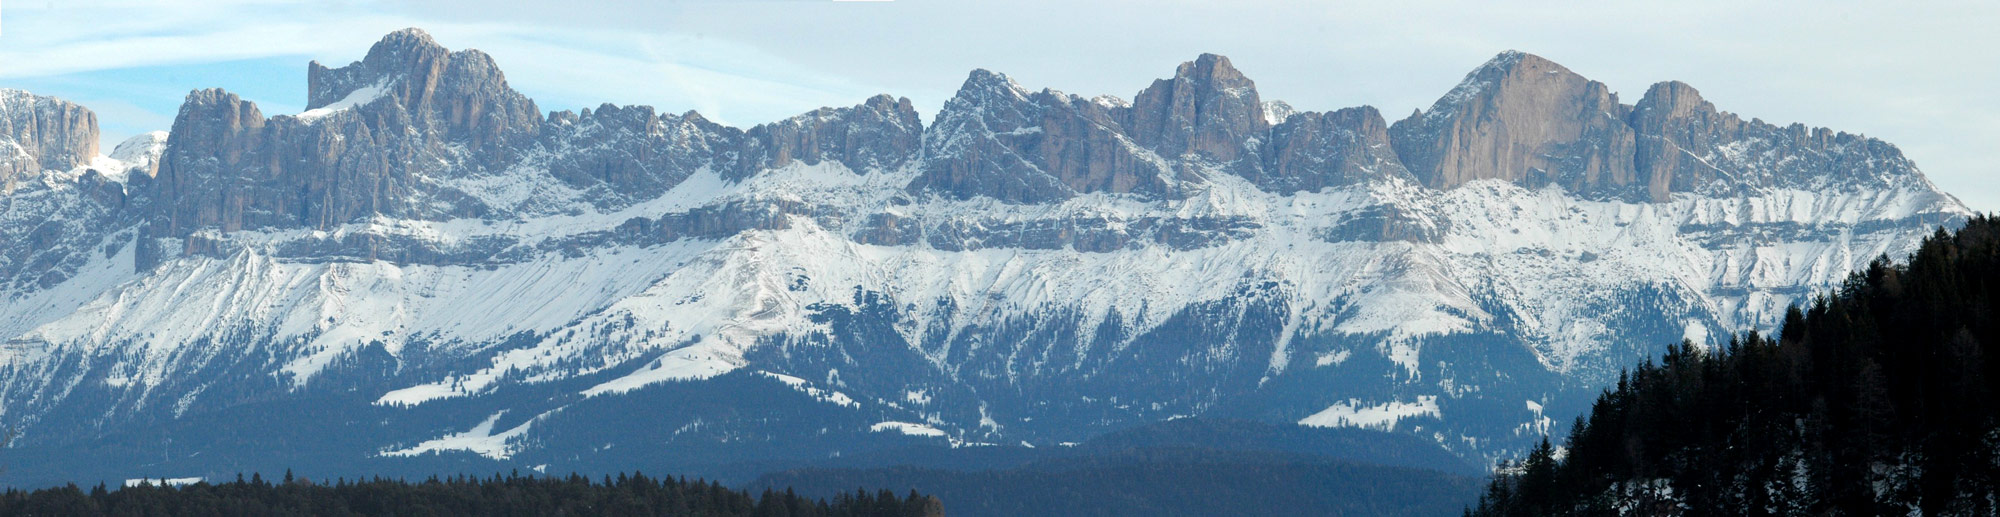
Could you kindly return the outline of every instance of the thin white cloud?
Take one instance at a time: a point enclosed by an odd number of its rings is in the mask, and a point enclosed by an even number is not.
[[[873,94],[886,92],[837,77],[816,74],[752,47],[728,41],[675,34],[622,31],[579,33],[493,24],[432,24],[427,30],[448,47],[459,41],[479,42],[473,46],[493,56],[514,87],[536,97],[539,103],[561,107],[591,107],[604,102],[651,105],[666,111],[696,110],[716,121],[746,126],[794,115],[822,106],[856,104]]]
[[[130,67],[198,63],[321,52],[341,39],[324,35],[353,32],[386,22],[387,17],[355,9],[304,8],[297,2],[254,0],[133,2],[81,0],[25,8],[8,7],[7,32],[0,39],[0,78],[42,76]]]

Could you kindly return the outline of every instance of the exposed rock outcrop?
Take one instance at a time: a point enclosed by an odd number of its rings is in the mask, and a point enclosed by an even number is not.
[[[130,137],[113,148],[109,158],[117,160],[128,169],[123,172],[128,176],[134,174],[145,176],[149,178],[157,174],[159,158],[163,154],[169,134],[167,131],[152,131]]]
[[[52,288],[75,277],[90,262],[122,252],[128,241],[112,235],[129,229],[134,219],[125,184],[115,179],[124,171],[88,169],[97,157],[99,135],[94,114],[88,109],[66,101],[15,90],[0,90],[0,293],[20,293]],[[141,150],[129,150],[124,156],[143,161],[151,158]]]
[[[746,131],[716,124],[692,112],[680,116],[656,114],[651,107],[604,105],[593,111],[551,113],[545,121],[531,101],[510,88],[490,57],[476,50],[448,51],[418,29],[392,33],[372,47],[364,59],[339,69],[311,64],[307,112],[266,118],[254,105],[219,89],[194,92],[183,106],[158,169],[158,200],[147,235],[156,239],[182,239],[182,251],[192,250],[188,236],[205,228],[226,232],[272,228],[329,229],[378,217],[425,220],[514,217],[569,210],[578,202],[610,209],[657,197],[698,171],[707,170],[737,182],[762,170],[799,162],[837,161],[858,172],[897,168],[917,156],[923,127],[909,100],[880,96],[851,108],[827,108]],[[149,265],[161,250],[146,248],[139,266]],[[374,256],[376,250],[337,250],[347,256]]]
[[[1123,194],[1146,200],[1180,199],[1223,174],[1237,175],[1269,193],[1288,194],[1383,181],[1407,181],[1442,190],[1484,178],[1537,186],[1554,184],[1585,197],[1663,202],[1678,192],[1863,183],[1880,187],[1913,176],[1914,169],[1892,146],[1858,136],[1745,121],[1716,110],[1684,83],[1661,83],[1635,107],[1621,104],[1609,88],[1534,55],[1507,51],[1480,67],[1429,109],[1390,126],[1372,107],[1306,113],[1259,97],[1254,83],[1220,56],[1205,53],[1142,91],[1129,103],[1109,96],[1089,99],[1052,90],[1028,91],[1001,74],[975,70],[927,129],[908,100],[881,95],[853,107],[827,108],[744,130],[718,125],[696,113],[658,114],[651,107],[603,105],[594,110],[538,115],[533,102],[509,88],[491,58],[475,50],[450,52],[413,28],[388,35],[362,60],[338,69],[312,64],[306,113],[267,118],[253,105],[218,89],[195,92],[181,111],[154,180],[149,164],[138,164],[151,205],[141,268],[161,253],[151,247],[177,238],[184,253],[194,232],[279,228],[329,229],[379,216],[397,219],[509,218],[574,210],[578,202],[610,210],[658,197],[702,170],[736,183],[773,168],[833,161],[858,174],[917,167],[906,192],[957,199],[992,198],[1009,204],[1047,204],[1089,193]],[[1427,240],[1437,233],[1412,215],[1358,221],[1329,239]],[[924,227],[883,213],[880,227],[856,233],[883,242],[937,241]],[[377,256],[371,249],[337,251],[344,256]],[[717,224],[748,228],[768,224],[749,220]],[[398,255],[434,263],[419,250]]]
[[[541,162],[556,179],[571,187],[584,191],[584,197],[600,206],[618,206],[656,197],[705,167],[735,177],[757,158],[740,153],[748,139],[742,130],[717,124],[694,112],[678,115],[657,113],[648,106],[620,106],[605,104],[594,110],[555,112],[549,117],[542,144],[546,160]]]
[[[1135,97],[1129,110],[1121,110],[1121,116],[1136,141],[1163,156],[1175,157],[1190,154],[1216,162],[1231,162],[1257,151],[1246,140],[1260,136],[1269,128],[1264,109],[1253,82],[1233,67],[1227,58],[1213,54],[1202,54],[1195,61],[1180,64],[1173,78],[1157,80]]]
[[[1498,179],[1529,184],[1557,183],[1575,192],[1601,192],[1620,196],[1636,183],[1633,170],[1634,132],[1624,121],[1627,110],[1605,84],[1588,80],[1552,62],[1533,55],[1509,51],[1480,67],[1430,109],[1396,123],[1391,130],[1396,151],[1405,164],[1426,186],[1448,189],[1476,179]]]
[[[1775,187],[1813,189],[1880,188],[1922,180],[1913,167],[1894,147],[1874,139],[1799,125],[1780,127],[1718,111],[1691,86],[1676,81],[1655,84],[1636,106],[1622,105],[1608,88],[1537,56],[1509,50],[1475,70],[1428,111],[1420,111],[1392,126],[1389,134],[1399,157],[1426,186],[1447,189],[1478,179],[1498,179],[1533,186],[1555,184],[1585,197],[1664,202],[1679,192],[1740,192]]]
[[[1118,120],[1125,105],[1114,100],[1090,100],[1052,90],[1030,93],[1003,75],[976,69],[935,120],[925,139],[925,170],[909,187],[958,199],[986,196],[1013,203],[1041,203],[1064,200],[1083,192],[1133,193],[1148,196],[1166,195],[1168,172],[1129,139]]]
[[[1155,199],[1176,197],[1181,180],[1198,181],[1211,169],[1246,177],[1264,189],[1283,194],[1407,175],[1388,143],[1386,126],[1372,108],[1355,108],[1330,114],[1294,112],[1288,104],[1262,102],[1253,83],[1220,55],[1206,54],[1179,66],[1172,78],[1157,80],[1128,103],[1113,97],[1087,99],[1051,90],[1030,93],[1001,74],[975,70],[938,117],[926,137],[925,171],[909,188],[914,192],[930,192],[958,199],[986,196],[1012,203],[1048,203],[1091,192],[1126,194]]]
[[[46,170],[68,170],[87,163],[98,154],[99,136],[95,114],[81,106],[55,98],[35,95],[20,90],[0,89],[0,194],[11,193],[20,178]]]
[[[758,126],[749,131],[749,136],[763,144],[765,157],[757,168],[783,167],[794,160],[813,165],[827,160],[837,161],[858,174],[873,170],[893,170],[916,157],[923,138],[921,120],[908,99],[879,94],[858,106],[843,108],[823,108],[778,122]]]
[[[1293,114],[1272,129],[1264,144],[1262,168],[1239,168],[1240,173],[1267,191],[1287,193],[1350,185],[1387,177],[1411,178],[1391,146],[1387,124],[1376,109],[1365,107],[1343,109],[1329,113],[1310,112]]]
[[[364,60],[339,69],[311,65],[308,112],[266,119],[255,105],[218,89],[191,93],[177,117],[158,170],[160,194],[151,236],[181,238],[198,229],[213,227],[226,232],[247,229],[299,227],[324,229],[377,215],[422,219],[482,216],[489,208],[458,192],[431,187],[441,179],[499,169],[515,161],[531,144],[542,123],[533,103],[509,88],[489,57],[476,51],[447,52],[419,30],[396,31],[374,46]]]
[[[1733,114],[1719,111],[1691,86],[1677,81],[1654,84],[1631,112],[1630,123],[1638,133],[1634,165],[1652,200],[1665,200],[1670,192],[1732,193],[1774,187],[1825,190],[1881,189],[1922,179],[1915,166],[1892,145],[1873,138],[1796,124],[1781,127],[1758,120],[1746,121]]]
[[[418,149],[428,155],[443,155],[448,145],[459,144],[476,164],[492,168],[506,163],[537,130],[542,118],[534,103],[508,86],[501,71],[490,56],[477,50],[448,51],[420,29],[405,29],[390,34],[373,46],[363,60],[333,70],[314,62],[308,66],[308,115],[318,110],[337,110],[345,104],[364,104],[376,98],[388,98],[401,110],[376,110],[375,115],[397,117],[385,122],[406,124],[423,136]]]

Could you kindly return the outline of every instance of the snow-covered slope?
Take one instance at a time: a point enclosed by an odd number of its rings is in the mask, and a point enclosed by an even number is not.
[[[457,450],[530,466],[582,464],[642,445],[696,458],[712,444],[758,444],[806,457],[900,439],[958,444],[1071,442],[1133,424],[1192,415],[1413,431],[1470,457],[1502,454],[1567,421],[1619,370],[1678,339],[1715,345],[1736,330],[1770,327],[1781,313],[1878,256],[1901,257],[1932,229],[1970,215],[1883,143],[1843,135],[1783,142],[1784,130],[1759,126],[1702,133],[1728,160],[1729,174],[1674,181],[1654,200],[1641,176],[1624,183],[1455,170],[1447,188],[1397,159],[1389,126],[1370,108],[1304,114],[1256,98],[1253,86],[1218,56],[1204,56],[1130,101],[1027,91],[998,74],[977,71],[932,128],[920,128],[907,104],[885,96],[744,131],[638,107],[540,115],[475,51],[448,53],[417,31],[400,31],[348,69],[315,68],[314,110],[266,119],[226,92],[196,92],[164,145],[130,142],[92,167],[120,173],[45,172],[0,201],[8,284],[0,284],[0,420],[25,426],[28,445],[56,447],[98,437],[154,436],[133,426],[177,422],[224,425],[269,402],[314,401],[327,440],[346,458],[405,457]],[[1509,53],[1466,79],[1479,81],[1524,58]],[[1452,125],[1457,108],[1395,135]],[[1635,138],[1684,138],[1616,128],[1587,130]],[[1508,97],[1541,93],[1504,90],[1483,110],[1506,110]],[[395,74],[439,74],[437,81],[408,81]]]

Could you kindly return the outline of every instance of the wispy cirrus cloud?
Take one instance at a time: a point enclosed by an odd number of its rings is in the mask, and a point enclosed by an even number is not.
[[[374,26],[395,23],[395,18],[355,6],[262,0],[243,0],[138,2],[115,0],[82,0],[36,4],[17,2],[6,6],[5,33],[0,38],[0,78],[33,77],[111,69],[225,61],[286,55],[312,55],[322,53]]]

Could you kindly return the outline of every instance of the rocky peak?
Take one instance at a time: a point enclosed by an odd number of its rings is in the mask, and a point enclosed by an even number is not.
[[[1179,195],[1178,181],[1201,181],[1203,168],[1239,175],[1270,192],[1290,193],[1409,175],[1391,147],[1387,124],[1373,107],[1352,108],[1331,113],[1299,113],[1283,102],[1262,102],[1253,83],[1220,55],[1204,54],[1179,66],[1172,78],[1156,80],[1129,103],[1109,95],[1088,99],[1051,90],[1030,93],[1001,74],[976,69],[934,122],[925,137],[926,170],[910,187],[962,199],[981,195],[1016,203],[1039,203],[1064,200],[1081,193],[1116,193],[1158,198]]]
[[[1664,202],[1680,191],[1723,195],[1776,187],[1811,190],[1900,188],[1933,189],[1894,146],[1870,138],[1797,125],[1781,127],[1719,111],[1688,84],[1670,81],[1653,85],[1635,106],[1621,105],[1607,87],[1539,57],[1510,50],[1473,71],[1426,112],[1421,110],[1390,127],[1391,140],[1399,157],[1426,186],[1446,189],[1477,179],[1500,179],[1530,186],[1556,184],[1585,197]]]
[[[266,120],[255,104],[223,89],[212,88],[192,91],[184,100],[170,132],[169,154],[175,151],[174,141],[182,144],[178,149],[184,153],[196,147],[195,143],[230,137],[239,132],[262,128]]]
[[[1001,74],[975,69],[953,99],[948,101],[923,138],[925,169],[908,187],[913,191],[927,191],[960,200],[983,195],[1011,203],[1039,203],[1059,201],[1087,192],[1128,193],[1152,196],[1166,194],[1165,171],[1136,154],[1118,118],[1126,107],[1114,99],[1087,99],[1047,89],[1030,93]]]
[[[975,123],[1003,131],[1033,123],[1026,116],[1025,111],[1032,111],[1031,93],[1006,75],[983,69],[974,69],[968,76],[954,96],[948,100],[939,114],[934,120],[933,126],[943,125],[947,120]]]
[[[697,170],[708,168],[726,176],[739,176],[753,157],[743,156],[747,141],[742,131],[714,123],[691,111],[683,115],[659,114],[651,106],[621,106],[605,104],[593,110],[551,113],[542,132],[545,166],[549,173],[575,189],[588,191],[589,201],[604,207],[621,206],[659,196]]]
[[[448,51],[420,29],[411,28],[390,33],[372,47],[363,59],[340,68],[328,68],[315,61],[308,66],[308,113],[361,108],[381,97],[391,98],[409,117],[394,116],[390,119],[408,119],[420,132],[467,143],[480,151],[498,151],[497,147],[518,143],[530,137],[540,124],[540,113],[532,101],[510,88],[493,58],[477,50]]]
[[[1674,80],[1653,85],[1630,113],[1627,121],[1638,132],[1635,165],[1653,200],[1664,200],[1671,192],[1701,192],[1724,195],[1742,191],[1774,187],[1824,191],[1847,191],[1897,188],[1934,189],[1911,162],[1893,145],[1868,137],[1798,124],[1779,126],[1756,120],[1746,121],[1733,114],[1719,111],[1691,86]]]
[[[1681,119],[1693,116],[1704,116],[1715,111],[1713,105],[1703,99],[1698,91],[1690,85],[1679,81],[1666,81],[1652,85],[1636,106],[1632,114],[1634,125],[1642,128],[1655,127],[1667,120]]]
[[[230,176],[268,177],[266,170],[247,171],[228,165],[269,163],[255,158],[262,153],[256,144],[243,136],[260,133],[267,121],[253,103],[221,89],[205,89],[191,92],[184,101],[175,120],[157,169],[157,181],[152,184],[160,194],[152,229],[154,236],[179,236],[196,227],[215,225],[227,231],[244,227],[243,206],[249,200],[232,196]]]
[[[433,86],[451,59],[451,53],[420,29],[408,28],[391,33],[373,45],[363,59],[342,68],[331,69],[314,60],[308,66],[308,109],[317,109],[331,105],[364,88],[404,88],[402,98],[414,100],[421,97],[426,85]],[[413,85],[420,95],[407,95]]]
[[[128,173],[134,173],[150,177],[156,176],[159,159],[164,152],[169,135],[168,131],[153,131],[132,136],[114,147],[110,157],[124,164]]]
[[[0,89],[0,194],[11,193],[20,178],[46,170],[68,170],[87,163],[99,153],[99,133],[94,113],[79,105],[51,97],[34,95],[20,90]]]
[[[1265,123],[1271,126],[1276,126],[1286,121],[1289,117],[1297,112],[1293,107],[1284,101],[1272,100],[1263,103]]]
[[[795,160],[811,165],[826,160],[836,160],[859,174],[872,169],[893,169],[899,167],[918,152],[923,136],[920,118],[908,99],[878,94],[858,106],[843,108],[823,108],[778,122],[758,126],[749,131],[750,136],[764,144],[767,154],[764,167],[781,167]]]
[[[1264,143],[1262,168],[1242,168],[1238,172],[1267,191],[1288,193],[1348,185],[1392,177],[1409,179],[1409,174],[1391,147],[1387,123],[1374,107],[1364,106],[1326,113],[1310,112],[1291,114],[1273,128]]]
[[[1476,179],[1499,179],[1533,185],[1557,183],[1577,192],[1625,196],[1635,182],[1632,164],[1634,134],[1624,121],[1627,110],[1605,84],[1587,79],[1555,63],[1531,54],[1508,50],[1469,73],[1463,81],[1433,105],[1429,113],[1418,113],[1395,124],[1390,131],[1398,156],[1427,187],[1450,188]]]
[[[1723,116],[1691,86],[1677,80],[1654,84],[1631,112],[1629,120],[1639,135],[1635,149],[1635,170],[1645,183],[1648,197],[1653,200],[1666,200],[1672,192],[1694,190],[1727,178],[1732,175],[1688,151],[1712,151],[1724,143],[1718,140],[1717,130],[1734,134],[1742,121]]]
[[[972,70],[955,95],[953,99],[973,100],[1003,97],[1025,98],[1030,92],[1006,75],[981,68]]]
[[[1233,67],[1226,57],[1213,54],[1201,54],[1196,60],[1179,65],[1173,78],[1158,80],[1135,97],[1125,124],[1133,139],[1165,156],[1194,154],[1219,162],[1233,161],[1252,151],[1245,144],[1246,139],[1262,134],[1271,127],[1253,82]]]
[[[337,69],[311,63],[308,84],[309,109],[304,113],[267,119],[254,105],[219,89],[191,93],[181,109],[159,163],[150,236],[181,238],[203,227],[228,231],[269,227],[325,229],[379,215],[432,220],[488,214],[495,209],[473,196],[440,188],[449,179],[507,170],[535,147],[543,123],[532,101],[511,89],[490,57],[475,50],[449,52],[420,30],[408,29],[388,34],[360,60]]]

